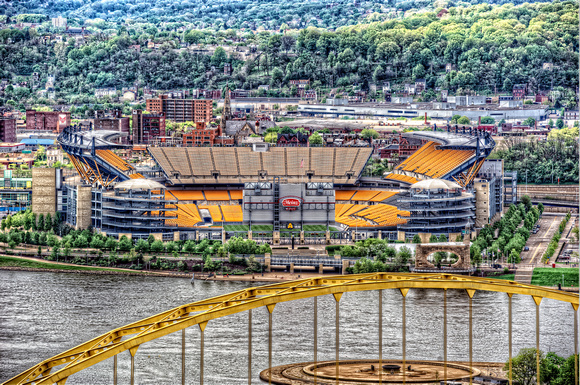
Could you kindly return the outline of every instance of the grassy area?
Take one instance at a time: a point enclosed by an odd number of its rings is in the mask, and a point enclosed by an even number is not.
[[[512,280],[512,282],[515,278],[515,274],[507,274],[503,275],[500,275],[491,277],[487,277],[489,278],[505,280]]]
[[[532,285],[549,286],[555,286],[562,283],[562,277],[564,274],[564,287],[569,287],[573,286],[578,287],[579,283],[579,268],[535,268],[533,272],[532,281]]]
[[[113,269],[100,268],[96,267],[76,266],[54,264],[11,257],[0,256],[0,267],[12,267],[29,268],[52,269],[64,270],[85,271],[115,271],[127,273],[123,270]]]

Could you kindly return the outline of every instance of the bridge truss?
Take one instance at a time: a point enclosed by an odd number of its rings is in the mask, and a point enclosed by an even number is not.
[[[204,331],[209,321],[237,313],[248,312],[248,381],[251,385],[251,342],[252,310],[266,306],[269,313],[269,332],[268,337],[269,367],[272,367],[272,314],[276,304],[300,299],[313,298],[314,340],[317,341],[317,297],[333,294],[336,304],[335,346],[336,350],[336,375],[338,384],[339,338],[339,305],[342,294],[346,292],[369,291],[379,291],[378,312],[382,315],[382,290],[398,289],[402,295],[402,356],[404,368],[406,357],[406,296],[410,289],[444,289],[444,321],[443,325],[445,374],[444,380],[447,381],[447,290],[466,290],[469,297],[469,361],[472,368],[472,328],[472,299],[476,291],[504,292],[509,296],[508,310],[509,324],[508,334],[510,369],[512,359],[512,298],[514,294],[532,296],[536,305],[536,348],[539,353],[539,307],[543,298],[570,303],[574,310],[574,344],[576,375],[575,384],[578,385],[578,317],[579,295],[538,286],[522,284],[510,281],[446,274],[369,273],[365,274],[309,278],[249,288],[184,305],[113,330],[69,350],[43,361],[4,383],[9,384],[53,384],[64,385],[70,376],[109,358],[113,358],[114,384],[117,384],[117,354],[129,350],[131,357],[131,384],[134,384],[134,357],[140,345],[175,332],[182,331],[182,384],[185,384],[185,329],[197,325],[200,329],[200,381],[203,385],[203,356]],[[382,317],[379,317],[379,361],[382,361]],[[314,362],[317,363],[317,345],[314,341]],[[540,371],[540,357],[537,353],[537,370]],[[509,375],[512,384],[510,370]]]

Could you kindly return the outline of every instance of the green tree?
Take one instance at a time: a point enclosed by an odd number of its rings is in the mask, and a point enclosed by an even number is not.
[[[461,116],[457,121],[458,124],[467,125],[471,123],[469,119],[465,116]]]
[[[562,129],[564,126],[564,122],[562,118],[558,118],[556,122],[556,126],[558,129]]]
[[[419,244],[422,243],[420,236],[417,234],[415,234],[412,240],[412,244],[413,243]]]
[[[135,247],[136,251],[144,253],[149,251],[150,247],[150,245],[147,240],[143,239],[139,239],[136,244]]]
[[[227,60],[227,56],[226,52],[223,47],[217,47],[214,53],[211,57],[211,63],[217,67],[220,69]]]
[[[534,348],[523,348],[516,356],[512,358],[512,370],[511,372],[514,383],[522,385],[532,385],[536,383],[537,365],[537,357],[536,355],[538,351]],[[539,352],[540,356],[540,372],[542,372],[542,368],[545,358],[542,352]],[[509,374],[509,361],[504,365],[504,370]]]
[[[376,131],[372,129],[363,129],[361,132],[360,136],[364,139],[376,139],[379,137],[379,133]]]
[[[163,252],[165,248],[163,242],[159,240],[155,240],[151,245],[151,251],[159,253],[159,252]]]
[[[530,117],[523,121],[523,125],[529,126],[530,127],[534,127],[536,122],[534,118]]]
[[[486,116],[481,118],[481,124],[488,125],[496,124],[495,123],[495,119],[489,116]]]
[[[323,141],[322,137],[318,132],[314,132],[309,138],[309,143],[314,146],[318,146],[322,145]]]
[[[437,243],[438,241],[438,239],[436,235],[433,234],[430,236],[429,243]]]
[[[122,251],[129,251],[132,247],[133,246],[132,242],[127,236],[123,235],[120,239],[118,245],[119,250]]]

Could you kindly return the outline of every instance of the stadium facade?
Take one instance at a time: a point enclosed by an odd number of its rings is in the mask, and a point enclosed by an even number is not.
[[[109,131],[88,131],[72,126],[63,130],[58,140],[69,156],[79,175],[61,180],[58,204],[68,223],[78,228],[90,226],[107,234],[143,238],[153,234],[160,239],[189,239],[221,232],[223,237],[234,235],[252,237],[254,228],[259,228],[266,240],[277,243],[286,231],[317,232],[328,242],[362,234],[401,240],[425,233],[450,236],[455,233],[473,230],[475,226],[491,222],[501,212],[503,195],[494,194],[494,199],[482,200],[478,205],[476,187],[484,189],[482,181],[502,179],[495,170],[492,178],[485,179],[480,170],[490,170],[485,160],[496,144],[487,132],[448,127],[446,132],[434,131],[412,132],[404,134],[421,140],[423,144],[415,153],[382,178],[362,178],[363,171],[372,154],[372,148],[276,147],[147,147],[155,166],[136,167],[118,156],[114,150],[124,146],[112,142],[120,133]],[[431,191],[427,195],[420,193],[415,183],[440,180],[453,186],[453,192]],[[445,208],[436,211],[438,194],[459,194],[445,200]],[[420,208],[429,207],[429,215]],[[489,192],[489,182],[484,187]]]

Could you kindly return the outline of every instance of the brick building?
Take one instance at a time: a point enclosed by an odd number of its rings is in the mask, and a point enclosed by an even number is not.
[[[520,100],[524,98],[525,97],[526,89],[526,85],[524,84],[517,84],[513,86],[512,95],[515,101],[516,100]]]
[[[61,112],[57,111],[47,112],[43,112],[32,110],[26,110],[26,130],[33,130],[61,132],[64,127],[70,126],[71,122],[70,116],[70,112]]]
[[[166,134],[165,117],[163,113],[159,113],[143,114],[143,110],[133,110],[132,117],[132,138],[133,144],[150,144],[153,138],[167,135]]]
[[[197,122],[195,128],[191,131],[183,134],[182,138],[184,147],[216,146],[234,146],[234,138],[223,136],[221,126],[214,128],[207,127],[205,122]]]
[[[122,117],[122,112],[119,110],[115,110],[111,116],[105,116],[102,111],[98,111],[96,116],[93,121],[93,125],[95,130],[108,130],[117,131],[122,134],[118,141],[122,144],[130,144],[130,117]]]
[[[0,142],[9,143],[16,142],[16,118],[0,118]]]
[[[213,113],[213,109],[212,100],[184,99],[170,99],[165,95],[161,95],[160,97],[146,100],[146,110],[150,112],[163,113],[166,119],[178,122],[185,122],[189,121],[196,122],[204,122],[208,123],[212,119]]]

